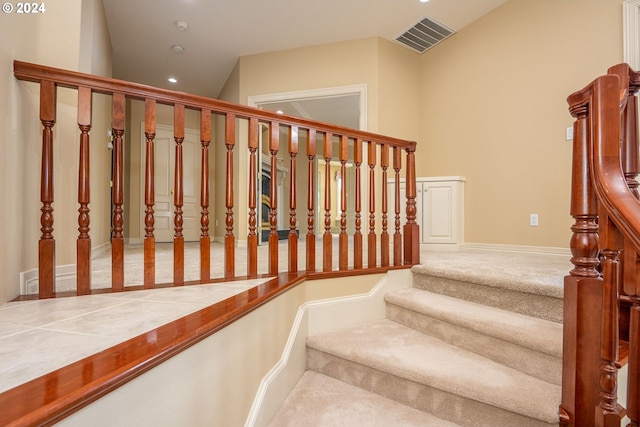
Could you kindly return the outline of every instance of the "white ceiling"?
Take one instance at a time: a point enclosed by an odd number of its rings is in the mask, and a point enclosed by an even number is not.
[[[431,0],[426,3],[412,0],[103,0],[113,49],[113,77],[216,98],[240,56],[334,42],[378,36],[393,40],[424,17],[427,16],[457,31],[507,0]],[[187,22],[188,30],[180,33],[175,24],[177,20]],[[171,46],[176,44],[183,46],[185,50],[182,54],[172,53]],[[177,84],[167,83],[168,76],[174,76],[179,80]]]

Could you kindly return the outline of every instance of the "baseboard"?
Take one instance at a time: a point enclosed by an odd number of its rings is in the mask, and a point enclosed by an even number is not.
[[[465,250],[484,251],[496,251],[520,253],[545,254],[549,255],[572,256],[569,248],[535,246],[514,245],[496,244],[472,243],[465,243],[460,247]]]
[[[356,325],[360,323],[385,318],[386,308],[384,301],[384,294],[389,291],[412,286],[410,269],[389,271],[368,293],[305,303],[299,308],[281,358],[262,380],[244,426],[247,427],[261,427],[266,426],[306,369],[306,340],[307,336]]]

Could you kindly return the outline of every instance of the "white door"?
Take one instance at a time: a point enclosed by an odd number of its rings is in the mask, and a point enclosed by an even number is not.
[[[175,141],[172,127],[164,125],[157,125],[155,143],[155,163],[154,167],[155,181],[155,215],[154,235],[157,242],[172,242],[174,237],[174,217],[175,209],[174,205],[175,161]],[[186,241],[198,241],[200,233],[200,202],[199,198],[200,162],[200,139],[198,131],[191,129],[185,129],[185,137],[182,143],[183,149],[183,234]],[[144,164],[141,168],[141,186],[142,190],[141,225],[144,234],[144,217],[145,213],[144,196]],[[142,158],[145,159],[145,147],[144,122],[141,126],[142,144]]]

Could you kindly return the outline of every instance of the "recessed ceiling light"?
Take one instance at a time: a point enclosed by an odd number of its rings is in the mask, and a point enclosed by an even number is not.
[[[169,77],[171,78],[168,78],[168,81],[171,83],[177,83],[177,79],[173,77]]]
[[[183,53],[185,49],[182,46],[178,45],[172,45],[171,48],[173,52],[179,54]]]
[[[276,113],[279,114],[283,114],[285,113],[281,110],[277,110]]]
[[[187,31],[188,27],[187,23],[183,21],[177,20],[179,21],[175,21],[175,24],[179,31],[183,32]]]
[[[426,3],[430,0],[420,0],[421,3]]]

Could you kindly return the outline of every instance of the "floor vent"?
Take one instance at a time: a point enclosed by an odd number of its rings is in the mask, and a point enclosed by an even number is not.
[[[424,52],[438,43],[455,33],[454,31],[439,23],[429,18],[425,17],[401,35],[395,39],[397,41],[409,48],[420,53]]]

